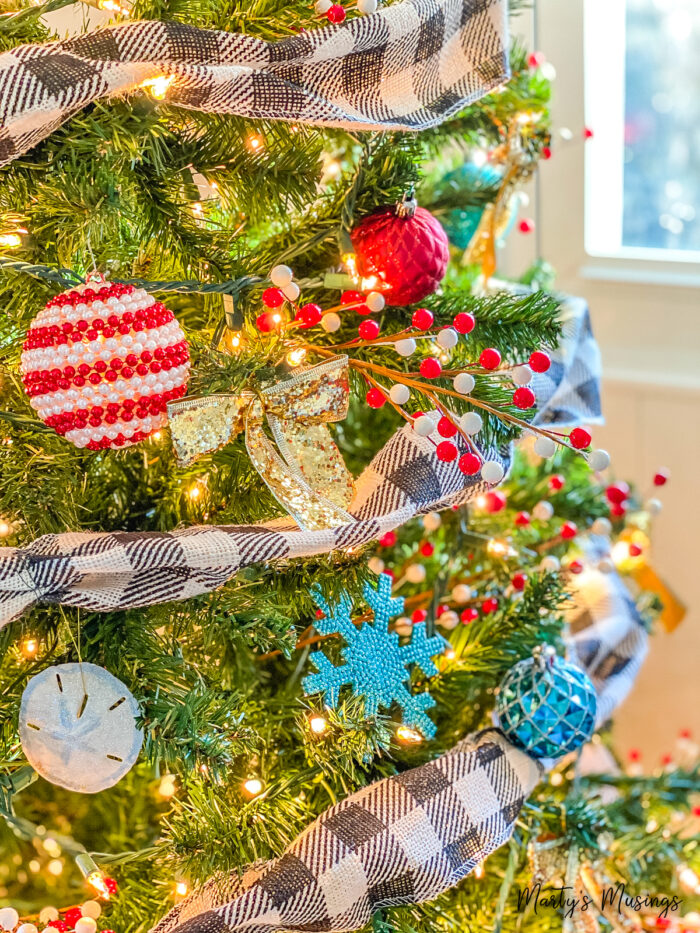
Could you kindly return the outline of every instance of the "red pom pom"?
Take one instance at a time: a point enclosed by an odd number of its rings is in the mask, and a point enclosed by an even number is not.
[[[422,609],[415,609],[411,616],[411,619],[415,625],[426,621],[428,614],[426,610]]]
[[[285,300],[285,296],[281,289],[274,287],[269,287],[264,290],[262,294],[262,301],[265,306],[269,308],[276,308],[281,306]]]
[[[431,379],[439,377],[442,371],[442,367],[438,359],[432,357],[428,357],[421,362],[419,369],[420,373],[424,378]]]
[[[366,402],[371,408],[378,409],[384,405],[386,401],[386,397],[382,390],[376,387],[371,387],[366,394]]]
[[[412,325],[416,328],[424,331],[429,329],[432,325],[434,321],[434,317],[431,311],[425,308],[419,308],[412,314]]]
[[[511,579],[511,583],[514,589],[518,591],[524,590],[527,580],[527,576],[523,573],[520,572],[515,574]]]
[[[469,334],[475,327],[475,318],[470,313],[464,312],[460,312],[454,317],[453,324],[455,330],[462,335]]]
[[[636,557],[640,556],[643,552],[643,548],[639,545],[635,543],[630,543],[628,550],[630,557]]]
[[[535,223],[533,219],[529,218],[524,218],[518,223],[518,228],[521,233],[527,234],[532,233],[535,229]]]
[[[567,565],[567,570],[571,573],[575,574],[579,574],[583,572],[584,567],[582,562],[578,560],[571,560]]]
[[[484,369],[490,370],[494,370],[501,364],[501,354],[496,348],[486,348],[480,353],[479,362]]]
[[[534,372],[541,373],[545,372],[551,367],[551,359],[548,354],[542,351],[535,351],[530,355],[528,363],[530,367]]]
[[[563,475],[559,474],[555,474],[549,478],[548,485],[551,492],[555,492],[560,490],[564,487],[565,483],[565,479]]]
[[[606,497],[610,503],[620,504],[628,498],[630,489],[627,483],[622,481],[610,485],[606,488],[605,493]]]
[[[443,441],[437,445],[436,452],[437,458],[442,462],[451,462],[456,459],[458,452],[457,448],[451,441]]]
[[[323,309],[318,305],[314,303],[307,303],[298,310],[295,320],[300,321],[300,328],[309,328],[314,326],[319,323],[323,315]]]
[[[578,531],[577,525],[573,522],[564,522],[560,529],[560,534],[563,539],[573,539],[577,535]]]
[[[80,907],[72,907],[65,911],[64,915],[64,919],[69,928],[72,929],[75,927],[75,923],[82,917],[82,911]]]
[[[458,465],[461,472],[467,475],[474,475],[478,473],[481,467],[482,463],[481,459],[476,455],[472,453],[465,453],[460,457]]]
[[[507,498],[504,493],[498,490],[491,490],[485,494],[485,508],[488,513],[496,513],[503,510],[507,504]]]
[[[621,517],[625,515],[627,510],[625,503],[621,502],[622,503],[610,503],[610,514],[614,517]]]
[[[427,541],[422,543],[419,550],[421,554],[426,557],[431,557],[433,554],[435,549],[433,544]]]
[[[328,21],[334,24],[340,24],[346,19],[346,11],[340,4],[333,4],[328,10],[326,14]]]
[[[583,428],[577,427],[570,432],[569,439],[572,445],[576,449],[583,449],[589,446],[591,442],[591,434]]]
[[[487,598],[481,605],[481,610],[483,614],[490,614],[498,609],[498,601],[494,598]]]
[[[477,619],[479,614],[477,610],[471,607],[468,607],[463,610],[460,615],[460,618],[463,624],[469,624]]]
[[[531,520],[530,514],[526,511],[519,511],[515,518],[515,524],[519,526],[527,526],[530,524]]]
[[[393,547],[396,543],[397,537],[396,532],[392,530],[385,533],[379,540],[379,544],[384,547]]]
[[[451,420],[445,416],[442,416],[438,422],[437,427],[438,433],[445,438],[452,438],[457,432],[457,428]]]
[[[528,386],[521,386],[514,391],[513,396],[513,402],[520,410],[526,410],[533,407],[536,401],[535,394]]]
[[[661,468],[654,474],[653,482],[655,486],[664,486],[670,477],[670,470],[666,468]]]
[[[361,322],[358,328],[359,336],[364,340],[371,340],[377,337],[380,331],[380,326],[378,322],[372,319],[368,319]]]
[[[407,305],[419,301],[436,291],[445,274],[449,257],[448,239],[441,225],[429,211],[418,207],[412,217],[399,217],[393,206],[382,208],[364,219],[351,233],[359,274],[367,278],[374,277],[380,281],[377,290],[381,291],[389,305]]]
[[[534,51],[528,55],[527,61],[528,65],[531,69],[536,69],[542,66],[546,60],[545,54],[540,51]]]

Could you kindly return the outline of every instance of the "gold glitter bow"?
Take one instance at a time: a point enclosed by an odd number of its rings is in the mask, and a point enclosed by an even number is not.
[[[223,394],[185,398],[167,405],[171,434],[178,464],[187,466],[203,455],[219,449],[245,430],[246,447],[251,460],[272,493],[302,529],[315,530],[346,524],[354,520],[347,510],[353,494],[353,480],[326,424],[344,419],[347,415],[349,395],[348,360],[343,356],[300,371],[291,378],[260,390],[257,394],[249,391],[236,395]],[[276,449],[264,430],[265,419],[277,445]]]

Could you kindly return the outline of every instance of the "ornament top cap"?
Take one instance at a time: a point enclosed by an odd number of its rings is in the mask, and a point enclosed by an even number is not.
[[[557,656],[556,649],[550,645],[538,645],[534,647],[532,654],[533,658],[540,668],[544,670],[546,668],[552,666]]]
[[[418,206],[417,201],[415,197],[413,184],[403,195],[400,201],[397,202],[395,210],[397,216],[401,218],[410,218],[414,216]]]

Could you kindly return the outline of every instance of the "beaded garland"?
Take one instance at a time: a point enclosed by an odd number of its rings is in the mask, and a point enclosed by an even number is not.
[[[43,421],[78,447],[94,450],[128,446],[144,439],[167,424],[166,404],[185,395],[189,368],[189,351],[185,336],[172,312],[144,290],[127,284],[92,281],[54,297],[36,317],[24,341],[21,362],[22,379],[32,406]]]

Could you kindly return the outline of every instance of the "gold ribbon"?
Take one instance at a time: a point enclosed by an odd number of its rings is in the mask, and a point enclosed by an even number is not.
[[[353,494],[353,477],[349,472],[327,426],[329,422],[340,421],[347,416],[349,396],[348,359],[343,356],[300,371],[291,378],[260,390],[257,394],[249,391],[236,395],[225,394],[185,398],[167,405],[173,446],[180,466],[187,466],[203,455],[220,449],[245,430],[246,448],[253,464],[277,500],[303,529],[316,530],[346,524],[354,520],[347,510]],[[277,446],[277,451],[263,428],[266,420]]]

